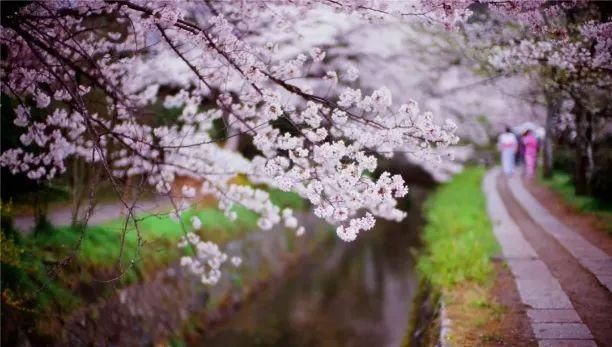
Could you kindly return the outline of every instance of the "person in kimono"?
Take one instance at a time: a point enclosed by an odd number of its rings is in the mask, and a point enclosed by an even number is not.
[[[524,151],[525,175],[528,179],[534,177],[536,164],[538,148],[538,141],[536,137],[531,130],[526,131],[521,140],[524,147]]]
[[[510,128],[507,127],[504,133],[499,135],[498,140],[497,146],[501,156],[502,168],[503,172],[506,176],[510,176],[513,174],[515,162],[515,157],[518,145],[517,137],[511,132]]]

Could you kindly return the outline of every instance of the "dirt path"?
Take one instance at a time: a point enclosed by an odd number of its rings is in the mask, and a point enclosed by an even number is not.
[[[173,204],[171,200],[178,201],[182,196],[181,189],[185,184],[194,187],[198,186],[202,183],[189,178],[179,177],[174,181],[170,195],[166,195],[154,194],[148,191],[138,197],[136,201],[130,198],[124,199],[125,203],[131,208],[136,215],[167,212],[171,210]],[[88,225],[95,225],[125,217],[127,209],[121,201],[114,197],[109,202],[107,198],[97,203],[91,216],[88,221]],[[68,204],[64,204],[57,206],[50,206],[47,216],[48,221],[55,226],[66,226],[71,224],[72,220],[72,207]],[[14,226],[19,230],[27,234],[32,230],[35,224],[34,216],[30,213],[25,215],[15,216],[14,221]],[[198,193],[194,201],[205,202],[210,200],[210,197],[203,196]],[[100,193],[104,196],[108,196],[108,194]],[[85,211],[81,211],[82,216]]]
[[[588,271],[556,240],[545,230],[533,220],[528,213],[513,196],[504,178],[498,178],[497,187],[503,201],[511,217],[515,221],[525,238],[537,252],[538,256],[547,266],[552,274],[559,282],[562,288],[569,298],[579,316],[591,331],[599,345],[606,346],[612,346],[612,294]]]
[[[118,202],[112,202],[110,203],[101,203],[96,206],[88,224],[93,225],[109,221],[125,216],[125,207]],[[160,198],[137,202],[134,207],[134,212],[137,214],[148,213],[164,209],[168,209],[170,205],[167,198],[163,197],[158,197]],[[61,226],[70,225],[72,220],[72,212],[70,206],[65,206],[54,209],[48,213],[47,217],[51,223],[56,226]],[[14,219],[14,224],[16,228],[25,233],[30,232],[35,223],[33,216],[19,216]]]
[[[525,346],[523,347],[537,346],[537,342],[532,331],[525,307],[522,303],[511,272],[507,266],[500,261],[496,261],[494,265],[496,274],[496,278],[493,290],[493,294],[499,304],[503,306],[504,310],[499,323],[499,327],[500,334],[499,339],[488,344],[485,346]]]

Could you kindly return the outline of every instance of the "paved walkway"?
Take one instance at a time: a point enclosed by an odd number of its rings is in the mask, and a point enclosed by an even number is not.
[[[483,183],[483,190],[487,198],[487,209],[493,223],[494,233],[502,249],[503,254],[515,279],[517,289],[523,303],[528,307],[527,312],[534,335],[538,341],[539,346],[596,346],[595,339],[589,325],[593,320],[585,314],[584,306],[579,302],[579,313],[570,297],[575,298],[581,294],[571,286],[567,286],[567,278],[563,278],[562,284],[554,274],[559,274],[559,262],[551,263],[549,254],[544,254],[542,244],[538,244],[537,251],[528,239],[533,241],[534,237],[529,232],[535,232],[529,221],[513,219],[504,201],[510,197],[502,198],[497,186],[498,169],[493,169],[487,174]],[[601,288],[593,288],[598,299],[603,301],[604,306],[610,305],[610,276],[612,272],[612,264],[610,256],[561,223],[544,208],[523,186],[519,178],[515,176],[508,184],[514,198],[543,232],[549,234],[571,254],[587,271],[591,272],[606,289]],[[598,333],[603,329],[599,321],[591,325]],[[572,288],[571,292],[567,293],[564,287]],[[612,323],[612,311],[607,316]],[[595,287],[599,283],[592,279]]]

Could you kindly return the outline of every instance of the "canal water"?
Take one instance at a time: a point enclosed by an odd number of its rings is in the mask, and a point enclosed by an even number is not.
[[[411,313],[413,299],[417,286],[417,280],[414,268],[414,251],[418,246],[418,238],[422,223],[420,202],[424,199],[425,191],[417,188],[411,191],[409,214],[403,223],[378,222],[375,229],[361,234],[355,242],[348,243],[332,238],[273,284],[262,293],[222,323],[206,329],[198,335],[190,337],[186,344],[212,346],[366,346],[399,346],[405,334]]]
[[[147,280],[123,288],[110,298],[96,302],[74,313],[61,330],[61,345],[102,345],[106,346],[171,345],[222,347],[275,346],[353,346],[358,347],[399,346],[406,333],[417,283],[414,267],[414,250],[418,248],[420,231],[422,227],[421,205],[427,190],[412,185],[409,199],[401,208],[409,213],[402,223],[378,221],[374,230],[361,233],[355,242],[347,243],[339,240],[327,226],[309,213],[301,217],[310,231],[298,239],[283,231],[254,231],[242,239],[232,241],[223,247],[233,254],[240,254],[244,260],[240,267],[225,274],[216,286],[203,287],[196,278],[176,264],[157,273]],[[249,287],[254,295],[240,295]]]

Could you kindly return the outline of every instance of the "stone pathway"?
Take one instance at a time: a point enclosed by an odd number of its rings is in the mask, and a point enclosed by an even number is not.
[[[579,234],[571,230],[552,215],[525,189],[520,179],[516,176],[509,180],[509,186],[512,193],[515,198],[523,207],[534,221],[538,224],[555,239],[570,253],[574,256],[583,267],[593,274],[602,285],[612,292],[612,257],[597,247],[588,242]]]
[[[540,346],[597,346],[590,330],[580,318],[568,296],[551,272],[546,264],[542,261],[533,247],[525,238],[516,222],[512,219],[505,206],[496,187],[496,180],[500,170],[496,168],[488,172],[483,182],[483,190],[487,198],[487,209],[493,224],[493,231],[502,249],[503,254],[514,277],[519,294],[524,304],[529,307],[527,311],[533,332]],[[542,213],[541,210],[533,209],[534,214]]]

